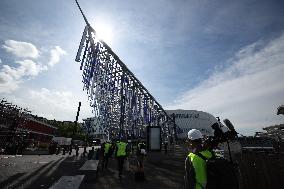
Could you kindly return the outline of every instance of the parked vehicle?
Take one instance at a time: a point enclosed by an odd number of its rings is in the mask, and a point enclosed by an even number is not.
[[[100,146],[101,144],[101,140],[102,139],[96,138],[92,140],[91,144],[95,146]]]
[[[73,138],[59,137],[53,137],[52,141],[57,143],[58,145],[63,146],[71,145],[72,139]]]

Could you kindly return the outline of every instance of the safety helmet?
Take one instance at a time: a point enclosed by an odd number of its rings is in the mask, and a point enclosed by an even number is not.
[[[203,139],[203,135],[202,134],[199,130],[195,129],[191,129],[188,133],[188,139],[191,140]]]

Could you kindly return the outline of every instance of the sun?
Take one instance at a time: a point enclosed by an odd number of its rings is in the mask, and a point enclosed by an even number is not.
[[[94,25],[94,29],[96,30],[97,36],[99,39],[104,41],[109,44],[110,43],[112,42],[113,38],[113,34],[111,26],[105,23],[101,22],[96,22]]]

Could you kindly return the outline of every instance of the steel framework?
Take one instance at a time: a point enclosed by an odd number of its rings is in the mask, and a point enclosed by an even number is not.
[[[82,75],[83,89],[87,92],[90,104],[93,109],[94,116],[98,118],[98,123],[106,133],[109,133],[111,138],[116,138],[143,137],[146,126],[161,126],[162,134],[163,137],[173,134],[176,129],[173,120],[165,111],[162,107],[142,84],[112,50],[103,40],[98,39],[96,32],[90,25],[78,3],[76,0],[77,5],[86,23],[86,26],[83,33],[75,61],[82,63],[79,69],[83,71]]]

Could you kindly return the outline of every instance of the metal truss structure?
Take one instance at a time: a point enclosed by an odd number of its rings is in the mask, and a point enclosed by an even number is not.
[[[94,116],[98,118],[98,123],[111,138],[145,137],[145,127],[150,126],[161,126],[162,134],[162,138],[176,132],[174,132],[176,128],[172,118],[168,115],[162,107],[142,84],[112,50],[103,40],[98,39],[96,32],[90,25],[76,0],[76,2],[85,20],[86,24],[75,60],[81,63],[80,70],[83,71],[82,75],[83,89],[87,92],[90,104],[93,109]]]

